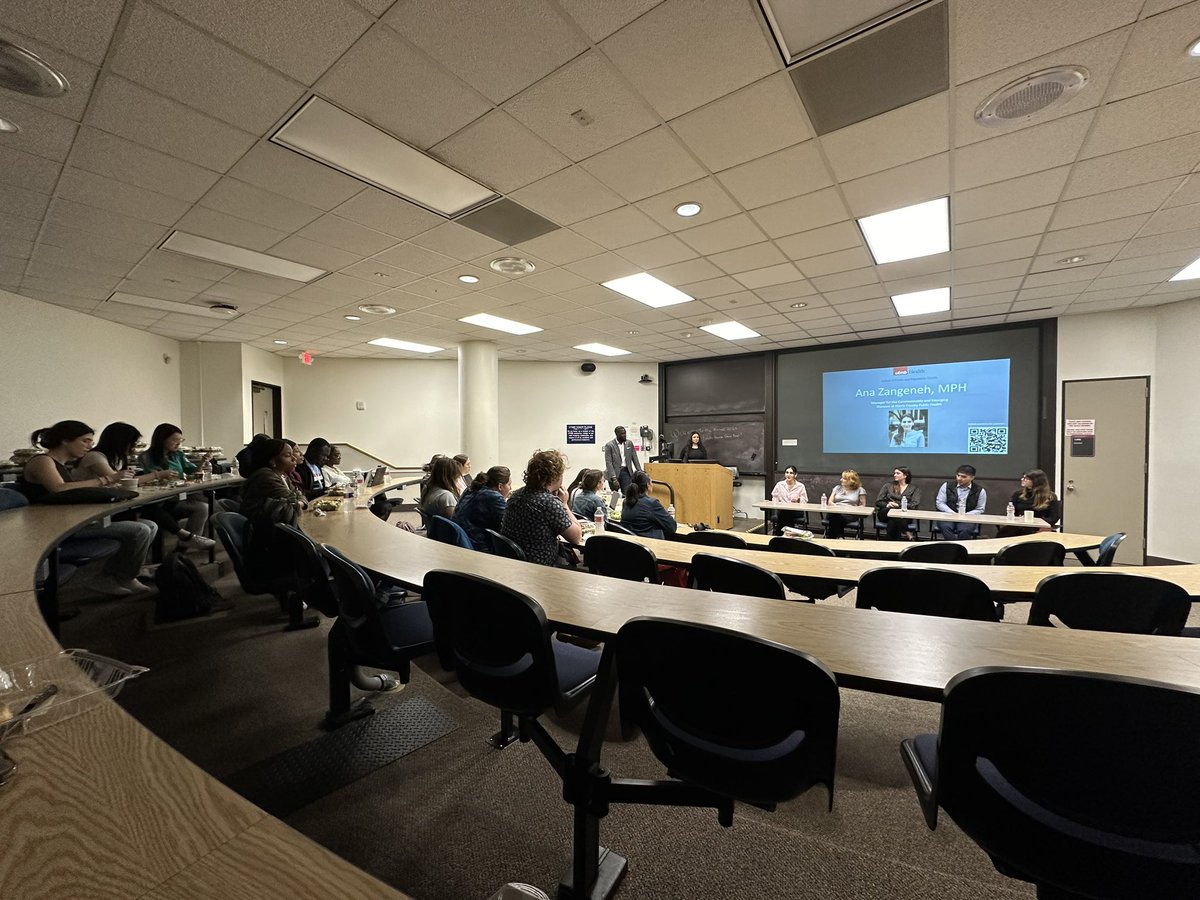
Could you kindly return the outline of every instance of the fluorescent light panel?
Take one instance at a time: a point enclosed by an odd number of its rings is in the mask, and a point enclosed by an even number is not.
[[[215,310],[208,307],[179,302],[147,297],[119,292],[115,292],[107,302],[136,306],[164,312],[229,321],[240,314],[235,312]]]
[[[626,350],[614,347],[601,343],[587,343],[589,344],[576,345],[574,349],[606,356],[612,356],[629,355],[631,351]]]
[[[694,298],[647,273],[640,273],[604,282],[603,286],[651,307],[658,308],[693,301]]]
[[[701,326],[702,330],[724,339],[732,341],[762,336],[758,333],[736,321],[724,322]]]
[[[337,169],[356,178],[448,217],[455,216],[497,196],[492,190],[470,179],[388,134],[318,97],[313,97],[271,137],[272,141]]]
[[[1170,282],[1189,280],[1200,278],[1200,258],[1198,258],[1181,270],[1169,279]]]
[[[485,313],[480,313],[458,319],[462,322],[517,335],[526,335],[542,331],[542,328],[522,323]]]
[[[948,198],[942,198],[862,218],[857,220],[876,264],[882,264],[946,252],[950,249],[948,209]]]
[[[367,342],[367,344],[401,350],[424,353],[431,353],[438,352],[444,349],[444,348],[401,340],[389,338],[379,338]]]
[[[948,311],[950,307],[950,287],[943,287],[934,289],[895,295],[891,297],[898,316],[904,317]]]
[[[324,270],[211,239],[175,230],[160,247],[184,255],[224,264],[243,270],[280,277],[299,282],[309,282],[326,274]]]

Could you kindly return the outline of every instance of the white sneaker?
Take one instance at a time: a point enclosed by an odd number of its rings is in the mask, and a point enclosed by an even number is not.
[[[216,546],[216,541],[210,538],[197,534],[193,533],[187,538],[180,538],[180,542],[189,548],[208,549]]]

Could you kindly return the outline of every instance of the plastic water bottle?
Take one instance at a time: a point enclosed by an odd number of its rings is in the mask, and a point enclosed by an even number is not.
[[[367,508],[369,504],[368,492],[366,490],[364,478],[362,472],[356,473],[354,503],[355,508]]]
[[[828,505],[828,499],[827,494],[823,493],[820,498],[820,505],[823,507]]]
[[[668,515],[674,518],[675,514],[675,508],[673,504],[670,504],[667,508]]]
[[[902,495],[900,503],[900,507],[901,511],[908,511],[908,499],[906,495]]]
[[[201,475],[201,481],[206,482],[211,481],[213,476],[211,460],[206,457],[202,462],[200,469]]]
[[[603,509],[598,504],[594,511],[594,515],[593,519],[594,523],[594,534],[598,534],[603,533],[605,523]]]
[[[963,500],[959,500],[957,506],[958,514],[962,515],[966,513],[966,502]]]
[[[1006,518],[1010,521],[1015,520],[1015,508],[1013,503],[1009,502],[1006,507]]]

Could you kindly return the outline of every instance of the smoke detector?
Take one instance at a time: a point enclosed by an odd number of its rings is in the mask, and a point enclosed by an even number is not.
[[[1065,102],[1085,87],[1090,77],[1088,70],[1081,66],[1059,66],[1031,73],[1004,86],[992,94],[975,110],[974,117],[977,124],[986,127],[997,127],[1026,120],[1052,106]]]
[[[357,307],[359,311],[372,315],[390,315],[396,312],[395,308],[381,304],[365,304]]]
[[[491,261],[489,265],[491,269],[499,273],[507,275],[521,275],[530,273],[535,270],[535,265],[531,262],[522,258],[512,257],[501,257]]]
[[[70,87],[68,80],[51,65],[29,50],[4,40],[0,38],[0,87],[34,96],[45,97],[57,97],[67,92]]]

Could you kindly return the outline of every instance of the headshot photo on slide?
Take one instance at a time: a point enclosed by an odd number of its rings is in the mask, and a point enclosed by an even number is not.
[[[888,447],[917,448],[926,448],[928,444],[929,413],[928,409],[903,409],[899,410],[890,410],[888,414]]]

